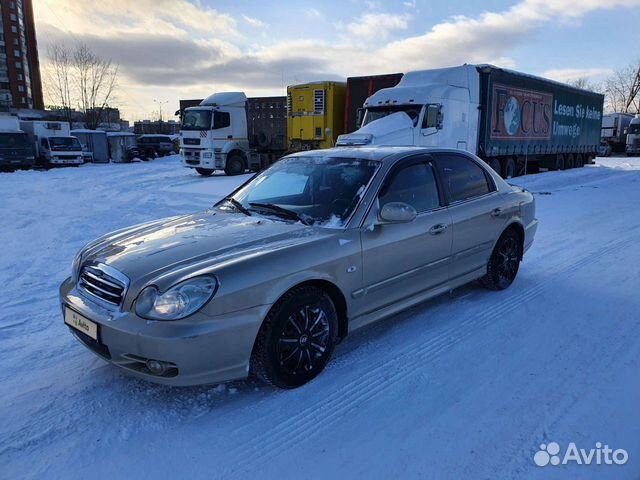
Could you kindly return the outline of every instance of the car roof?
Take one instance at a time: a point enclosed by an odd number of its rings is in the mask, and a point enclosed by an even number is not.
[[[319,150],[313,150],[298,152],[289,156],[303,157],[307,156],[328,158],[332,157],[351,158],[393,162],[398,158],[410,154],[418,154],[422,153],[427,154],[441,152],[453,152],[457,153],[468,154],[468,152],[449,148],[433,147],[401,146],[372,146],[370,147],[337,147]]]

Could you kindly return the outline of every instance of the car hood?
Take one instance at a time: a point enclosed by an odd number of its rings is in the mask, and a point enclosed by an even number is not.
[[[265,253],[319,233],[320,228],[255,216],[250,217],[242,214],[212,210],[201,213],[164,219],[132,227],[109,234],[86,246],[82,253],[82,263],[104,263],[127,275],[133,282],[143,281],[189,265],[210,265],[233,260],[246,255],[254,256]]]

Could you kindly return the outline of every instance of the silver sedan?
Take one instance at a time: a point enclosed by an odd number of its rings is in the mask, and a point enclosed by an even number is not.
[[[311,380],[325,368],[336,344],[350,332],[476,279],[490,290],[506,289],[514,280],[524,253],[531,246],[537,226],[533,196],[525,190],[510,186],[477,157],[460,151],[409,147],[378,147],[312,151],[289,155],[259,174],[205,212],[154,221],[109,234],[85,246],[74,260],[72,275],[59,287],[64,321],[74,335],[93,352],[135,376],[169,385],[191,385],[227,381],[252,375],[279,388],[294,388]]]

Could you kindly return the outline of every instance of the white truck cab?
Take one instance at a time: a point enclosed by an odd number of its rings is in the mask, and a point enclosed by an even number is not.
[[[33,143],[35,151],[36,162],[45,166],[74,165],[79,165],[83,163],[83,149],[78,139],[70,135],[70,126],[68,122],[50,121],[24,121],[20,122],[21,129],[28,135]]]
[[[478,143],[480,94],[479,89],[479,73],[475,65],[462,66],[406,73],[397,86],[379,90],[367,99],[364,105],[365,111],[361,128],[355,132],[338,136],[337,146],[360,145],[401,145],[434,146],[462,149],[475,153]]]
[[[630,122],[626,130],[627,134],[626,141],[626,154],[630,156],[635,156],[640,155],[640,115],[636,115]]]
[[[247,132],[246,95],[242,92],[220,92],[212,95],[203,100],[199,106],[187,108],[182,113],[180,137],[181,158],[184,166],[196,169],[199,173],[206,174],[217,169],[225,170],[229,174],[236,174],[244,172],[246,166],[246,160],[250,155],[250,150]]]

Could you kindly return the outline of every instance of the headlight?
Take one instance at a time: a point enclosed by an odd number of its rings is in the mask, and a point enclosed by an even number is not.
[[[212,152],[203,152],[202,157],[205,158],[212,158]]]
[[[142,290],[135,302],[135,311],[138,316],[148,319],[159,320],[178,320],[186,317],[200,310],[213,296],[217,290],[218,282],[213,276],[202,276],[189,279],[173,286],[161,294],[155,286],[148,286]]]

